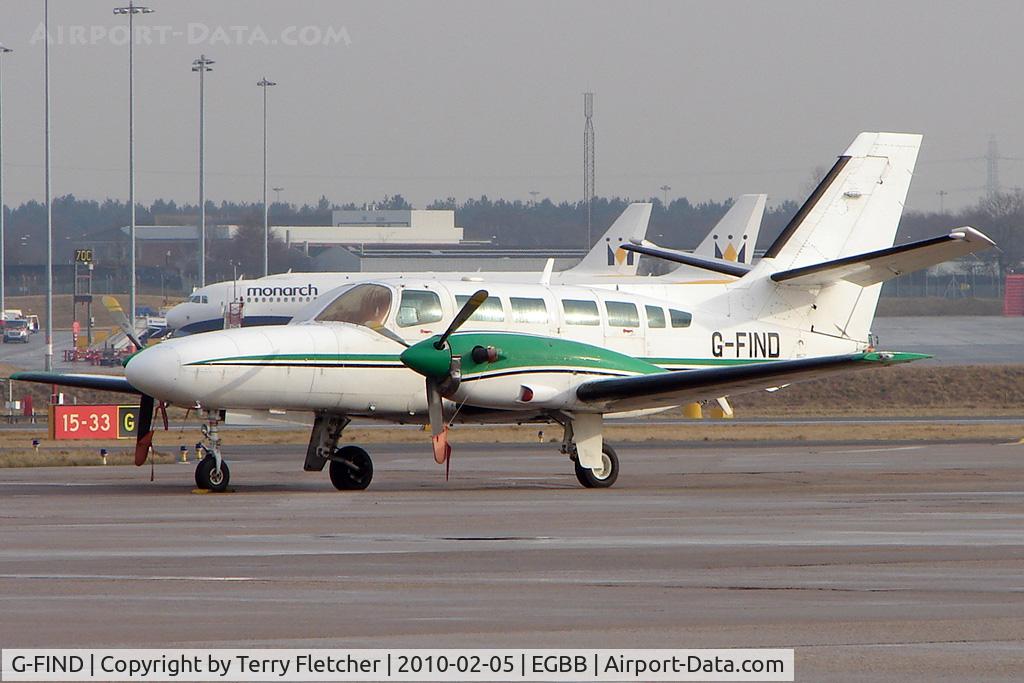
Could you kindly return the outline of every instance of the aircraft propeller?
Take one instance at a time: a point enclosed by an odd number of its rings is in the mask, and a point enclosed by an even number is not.
[[[152,425],[155,410],[159,410],[162,416],[165,431],[168,427],[168,421],[166,405],[162,400],[158,405],[152,396],[142,394],[140,400],[136,444],[134,456],[135,466],[142,466],[146,461],[154,436]],[[118,326],[130,341],[134,344],[137,351],[141,351],[144,347],[136,335],[130,320],[115,297],[106,295],[102,297],[102,303]]]
[[[447,441],[447,427],[444,422],[443,409],[443,395],[453,393],[457,388],[460,377],[461,357],[453,356],[447,342],[448,338],[470,318],[489,296],[487,290],[478,290],[461,308],[443,334],[435,339],[429,339],[410,346],[389,330],[380,326],[372,328],[384,336],[395,340],[407,347],[400,357],[403,364],[425,377],[425,386],[435,462],[439,464],[447,463],[452,449]]]

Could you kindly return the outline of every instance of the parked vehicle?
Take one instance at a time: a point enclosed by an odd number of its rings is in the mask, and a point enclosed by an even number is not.
[[[23,318],[18,320],[9,320],[5,322],[3,334],[3,343],[13,343],[17,342],[24,343],[29,343],[30,339],[30,333],[29,322]]]

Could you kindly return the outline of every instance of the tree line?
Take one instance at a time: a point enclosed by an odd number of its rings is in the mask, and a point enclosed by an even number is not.
[[[494,199],[484,196],[459,202],[450,197],[432,202],[423,208],[454,210],[466,240],[492,242],[503,247],[587,247],[587,212],[585,203]],[[998,265],[1000,274],[1019,270],[1024,256],[1024,192],[1017,190],[980,199],[976,204],[952,213],[906,211],[901,222],[896,242],[928,238],[963,225],[971,225],[995,239],[1001,251],[991,250],[983,256]],[[53,201],[55,262],[68,262],[75,249],[101,242],[126,242],[128,237],[119,229],[128,223],[128,204],[117,200],[96,201],[65,195]],[[231,263],[261,260],[262,215],[259,203],[211,202],[207,206],[208,225],[232,224],[241,226],[233,241],[211,244],[208,277],[222,279],[232,276]],[[654,197],[648,238],[665,246],[684,249],[695,247],[732,204],[732,200],[692,202],[682,196],[666,204]],[[45,205],[35,201],[5,209],[7,264],[28,265],[45,263]],[[352,203],[335,203],[322,196],[316,204],[295,205],[277,201],[270,206],[270,221],[276,225],[330,225],[333,209],[356,209],[365,206]],[[148,206],[136,206],[138,225],[196,225],[199,206],[158,199]],[[591,238],[596,240],[632,200],[622,197],[595,197],[591,207]],[[799,208],[796,202],[786,201],[766,209],[758,244],[763,249],[777,236]],[[271,245],[271,270],[303,269],[309,259],[277,242]],[[398,193],[370,203],[378,209],[409,209],[414,207]],[[171,264],[186,278],[194,271],[193,264]]]

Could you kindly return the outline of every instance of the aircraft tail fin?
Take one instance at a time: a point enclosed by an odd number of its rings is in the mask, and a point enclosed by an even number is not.
[[[765,253],[765,259],[771,259],[777,270],[790,269],[882,249],[893,245],[923,136],[912,134],[882,133],[865,133],[858,135]]]
[[[693,252],[697,256],[726,260],[749,265],[752,261],[755,247],[761,224],[767,198],[767,194],[746,194],[739,196],[730,208]]]
[[[622,244],[627,244],[632,240],[642,240],[646,235],[651,212],[652,203],[630,203],[606,233],[596,242],[586,256],[576,266],[564,272],[576,275],[606,275],[629,276],[636,275],[640,259],[638,254],[621,249]]]
[[[788,319],[789,323],[814,333],[866,342],[881,289],[881,282],[859,284],[854,280],[837,277],[823,278],[815,287],[799,288],[777,282],[771,277],[776,275],[794,278],[801,274],[809,281],[808,269],[823,268],[835,275],[851,262],[883,256],[893,245],[922,140],[921,135],[877,132],[866,132],[858,135],[767,250],[763,258],[741,282],[760,280],[774,292],[766,299],[762,314]]]

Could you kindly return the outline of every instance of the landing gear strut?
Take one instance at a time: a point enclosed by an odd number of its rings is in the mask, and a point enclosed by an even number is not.
[[[229,468],[223,460],[221,452],[221,440],[218,429],[220,415],[218,411],[206,411],[205,417],[206,423],[202,425],[201,429],[203,440],[198,447],[205,453],[197,466],[195,472],[195,480],[197,488],[217,492],[224,492],[228,487],[230,476]]]
[[[612,486],[617,479],[619,471],[619,461],[615,450],[603,440],[601,435],[603,416],[588,414],[555,414],[551,417],[564,428],[561,452],[568,455],[574,466],[575,475],[582,486],[589,488],[607,488]]]
[[[329,461],[329,478],[337,490],[362,490],[368,488],[373,476],[373,464],[370,455],[362,448],[352,445],[337,447],[343,431],[351,419],[343,415],[320,413],[315,417],[304,465],[305,471],[322,471]]]

